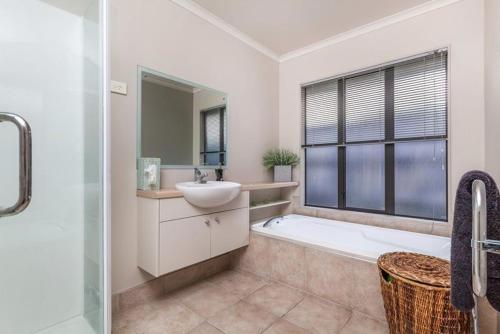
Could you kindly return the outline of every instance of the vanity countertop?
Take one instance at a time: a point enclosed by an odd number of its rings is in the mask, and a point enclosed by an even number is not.
[[[271,182],[269,183],[252,183],[242,184],[241,191],[250,191],[261,190],[276,189],[283,188],[294,187],[298,186],[299,182]],[[169,188],[165,189],[161,189],[157,191],[149,191],[137,190],[136,196],[146,198],[155,199],[174,198],[183,197],[182,192],[174,188]]]

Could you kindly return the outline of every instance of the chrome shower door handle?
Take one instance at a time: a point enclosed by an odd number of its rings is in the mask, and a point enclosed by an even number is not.
[[[31,128],[25,119],[18,115],[9,113],[0,113],[0,122],[11,122],[16,126],[19,132],[19,194],[17,202],[13,205],[7,208],[0,208],[0,217],[15,215],[20,213],[28,206],[31,200],[32,184],[32,172],[31,167],[32,155],[32,151]]]

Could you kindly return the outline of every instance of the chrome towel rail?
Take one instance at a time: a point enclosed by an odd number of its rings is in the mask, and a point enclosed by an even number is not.
[[[500,254],[500,240],[492,240],[487,238],[487,205],[486,190],[484,182],[480,180],[475,180],[472,185],[472,237],[471,241],[472,253],[472,285],[474,294],[475,306],[472,312],[474,329],[474,333],[479,334],[478,320],[477,297],[485,297],[487,290],[487,252],[491,253]]]

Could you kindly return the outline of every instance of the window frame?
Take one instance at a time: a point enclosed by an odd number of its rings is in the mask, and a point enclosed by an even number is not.
[[[200,113],[201,115],[202,143],[200,153],[199,151],[200,156],[203,156],[203,164],[201,165],[206,165],[206,158],[208,154],[219,154],[219,165],[224,166],[226,165],[226,150],[225,135],[226,129],[224,120],[226,116],[226,105],[222,105],[211,108],[202,110]],[[207,151],[207,141],[206,120],[207,114],[217,110],[219,114],[219,150],[215,151]]]
[[[386,64],[340,76],[301,85],[302,128],[301,130],[303,155],[304,159],[302,178],[304,182],[303,199],[302,203],[307,207],[329,209],[386,215],[398,217],[412,218],[430,221],[448,222],[450,206],[449,179],[450,160],[449,141],[449,120],[450,116],[449,91],[449,63],[450,54],[447,47]],[[394,104],[394,68],[398,65],[409,61],[441,52],[445,53],[446,89],[446,130],[444,135],[395,139]],[[400,142],[421,141],[435,141],[437,140],[443,141],[446,149],[445,160],[446,167],[445,172],[446,197],[445,201],[446,213],[446,218],[433,218],[395,213],[395,145]],[[345,99],[345,82],[348,78],[384,71],[384,99],[385,135],[384,139],[353,142],[347,143],[345,138],[346,124]],[[384,144],[385,202],[385,210],[379,210],[351,207],[346,206],[346,147],[351,145],[372,144]],[[306,91],[311,85],[330,81],[337,81],[338,138],[337,143],[319,144],[306,144],[307,123],[306,102]],[[307,162],[307,149],[322,146],[336,146],[338,150],[338,203],[337,207],[330,207],[311,204],[307,204]]]

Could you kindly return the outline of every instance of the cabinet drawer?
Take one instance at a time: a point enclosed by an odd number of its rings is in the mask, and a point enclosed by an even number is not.
[[[210,219],[212,223],[211,234],[212,243],[211,244],[211,256],[214,257],[225,253],[249,244],[249,213],[248,208],[233,210],[210,215]]]
[[[249,196],[248,191],[244,191],[239,196],[229,203],[220,207],[212,208],[200,208],[192,205],[183,198],[160,199],[160,211],[159,216],[161,222],[183,218],[209,214],[217,212],[242,208],[248,208],[249,204]]]
[[[206,216],[198,216],[189,218],[181,219],[160,223],[160,243],[159,267],[160,275],[165,274],[210,258],[211,247],[210,246],[211,229]]]

